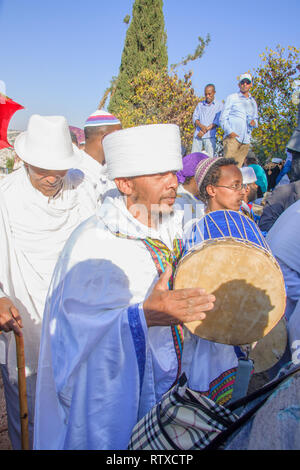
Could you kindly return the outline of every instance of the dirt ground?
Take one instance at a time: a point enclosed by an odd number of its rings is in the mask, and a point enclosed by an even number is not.
[[[10,440],[8,436],[7,425],[6,405],[5,403],[4,390],[1,373],[0,374],[0,451],[3,450],[12,450],[12,448]]]

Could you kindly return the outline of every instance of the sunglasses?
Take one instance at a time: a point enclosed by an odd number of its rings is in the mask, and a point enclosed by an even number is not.
[[[243,79],[240,83],[241,85],[245,84],[245,83],[249,85],[250,83],[251,85],[251,81],[248,79]]]

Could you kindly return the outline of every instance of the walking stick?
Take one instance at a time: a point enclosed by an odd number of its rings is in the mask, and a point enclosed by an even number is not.
[[[25,363],[24,345],[24,341],[23,336],[19,336],[15,333],[16,349],[17,358],[18,378],[19,404],[20,408],[21,437],[21,442],[22,450],[29,450],[29,442],[28,419],[28,409],[26,389]]]

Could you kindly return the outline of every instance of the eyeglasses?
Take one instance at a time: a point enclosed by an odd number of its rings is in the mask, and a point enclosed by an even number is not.
[[[241,85],[245,84],[245,83],[249,85],[250,83],[251,85],[251,81],[248,79],[243,79],[240,83]]]
[[[213,185],[213,186],[218,187],[222,187],[235,191],[239,191],[246,190],[248,185],[246,184],[236,184],[232,186],[217,185]]]

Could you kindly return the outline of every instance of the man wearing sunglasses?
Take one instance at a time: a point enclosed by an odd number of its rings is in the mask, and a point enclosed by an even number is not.
[[[248,73],[240,75],[239,86],[240,91],[232,94],[227,97],[220,119],[221,126],[224,130],[224,139],[223,143],[224,147],[224,151],[223,156],[227,158],[233,158],[238,161],[238,166],[242,167],[245,158],[249,150],[252,130],[258,126],[258,112],[256,102],[249,92],[252,86],[252,76]]]

